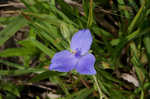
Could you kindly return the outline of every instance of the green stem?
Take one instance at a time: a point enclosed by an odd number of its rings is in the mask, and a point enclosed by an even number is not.
[[[144,93],[142,89],[140,99],[144,99]]]
[[[100,94],[100,99],[103,99],[103,94],[100,87],[99,86],[97,79],[95,75],[93,75],[94,80],[96,84],[97,89],[98,87],[99,96]]]
[[[90,0],[89,15],[88,18],[88,25],[87,23],[88,28],[92,25],[93,19],[93,0]]]

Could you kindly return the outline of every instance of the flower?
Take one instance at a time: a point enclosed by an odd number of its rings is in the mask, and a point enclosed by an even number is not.
[[[85,74],[92,75],[96,74],[96,71],[94,67],[95,61],[95,56],[88,52],[92,43],[92,37],[89,29],[82,29],[84,30],[80,30],[76,33],[74,35],[72,38],[70,47],[72,51],[70,53],[68,50],[64,50],[55,54],[51,61],[50,68],[48,69],[61,72],[68,72],[74,69],[81,74]]]

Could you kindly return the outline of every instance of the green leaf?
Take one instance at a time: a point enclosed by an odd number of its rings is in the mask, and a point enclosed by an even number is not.
[[[0,52],[0,57],[6,57],[19,56],[23,56],[32,55],[33,54],[32,49],[24,48],[11,48],[7,49],[3,51]]]
[[[41,69],[37,68],[39,69],[28,68],[27,69],[13,70],[0,70],[0,75],[7,76],[5,75],[10,76],[18,76],[31,73],[41,73],[47,70],[45,69],[43,69],[39,68]]]
[[[0,38],[1,42],[0,40],[0,46],[1,46],[11,37],[21,28],[26,25],[27,25],[27,21],[24,17],[20,16],[16,16],[18,17],[14,18],[14,20],[11,20],[13,21],[9,24],[8,25],[8,26],[1,31],[0,32]]]
[[[135,27],[139,21],[143,21],[139,19],[144,18],[142,17],[145,6],[145,4],[144,2],[136,15],[130,24],[128,28],[128,33],[130,33],[134,30],[132,29],[135,29]]]
[[[34,77],[29,81],[34,82],[38,82],[38,81],[46,79],[53,76],[58,76],[63,74],[64,73],[60,73],[52,71],[46,71]]]
[[[44,45],[40,42],[36,40],[31,40],[33,45],[38,48],[47,55],[51,57],[54,57],[52,56],[56,53],[54,51],[50,49],[46,46]]]
[[[19,69],[24,69],[24,67],[18,64],[13,63],[8,61],[2,60],[0,60],[0,63],[4,64],[10,67],[13,67]]]
[[[150,35],[149,37],[148,35],[144,37],[144,43],[147,53],[148,58],[150,59]],[[150,62],[149,63],[150,65]]]
[[[3,90],[7,90],[8,92],[12,93],[17,96],[20,97],[20,94],[18,89],[17,86],[11,83],[7,83],[9,82],[5,83],[1,83],[0,89],[1,87]]]
[[[85,89],[82,89],[78,91],[73,93],[69,96],[67,96],[64,98],[61,99],[88,99],[88,96],[95,90],[93,88],[89,89],[87,88],[83,88]]]

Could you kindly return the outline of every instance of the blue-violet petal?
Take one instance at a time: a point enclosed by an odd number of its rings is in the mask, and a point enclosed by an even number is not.
[[[94,55],[90,54],[88,54],[86,55],[81,57],[78,63],[75,68],[77,71],[78,72],[81,74],[85,74],[92,75],[96,74],[96,71],[94,67],[95,62],[95,58]]]
[[[84,54],[88,52],[92,43],[92,38],[91,33],[89,29],[82,29],[84,30],[80,30],[76,33],[74,35],[72,38],[70,47],[71,47],[72,50],[80,50],[82,55],[83,54]]]
[[[63,51],[59,52],[55,54],[51,61],[51,64],[49,69],[52,70],[58,71],[61,72],[68,72],[72,70],[72,68],[73,70],[77,62],[77,60],[74,55],[70,52],[66,50]]]

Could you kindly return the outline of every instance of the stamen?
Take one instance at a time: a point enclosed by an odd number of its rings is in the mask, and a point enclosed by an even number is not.
[[[73,51],[70,53],[75,54],[78,52],[76,50],[71,50]]]
[[[80,56],[81,58],[81,52],[79,48],[75,49],[77,50],[72,50],[71,53],[75,55],[75,57],[79,58]]]

